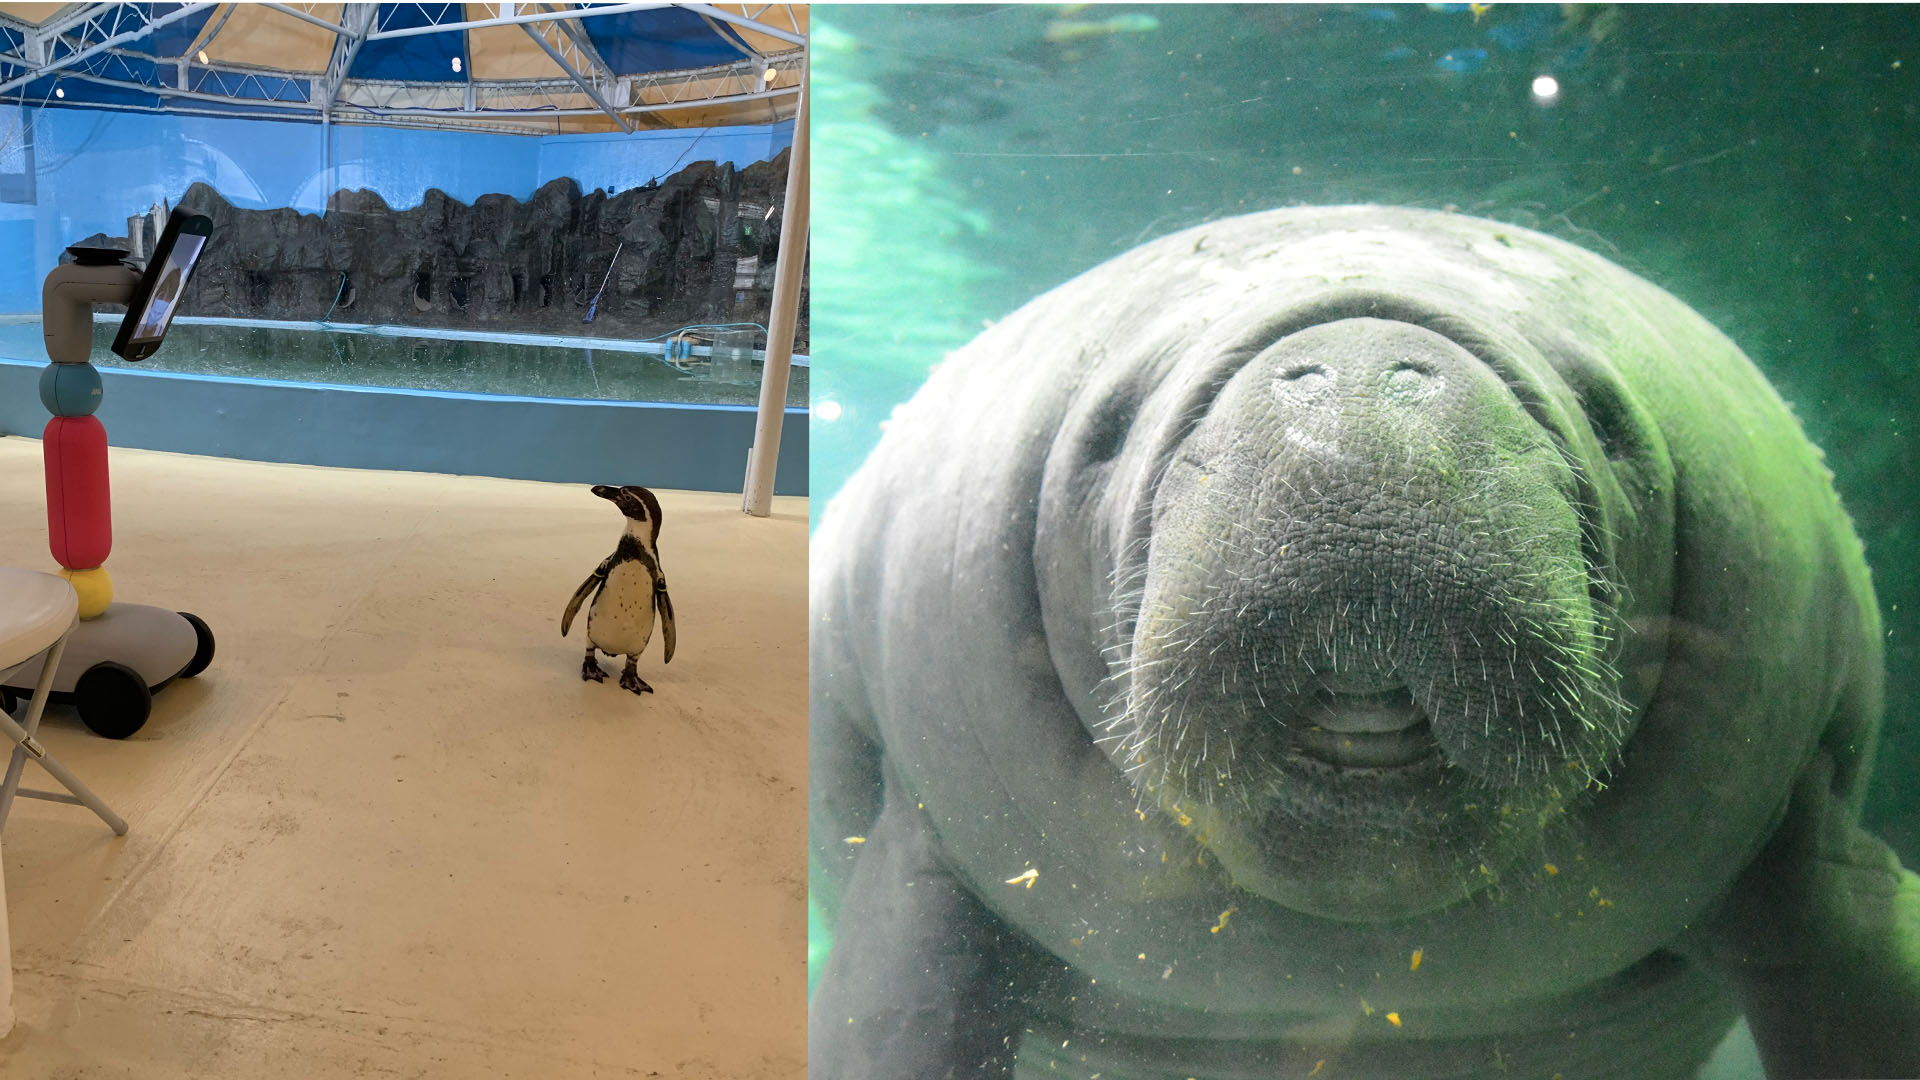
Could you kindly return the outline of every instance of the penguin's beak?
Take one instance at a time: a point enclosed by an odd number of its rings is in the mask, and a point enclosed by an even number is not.
[[[596,485],[591,488],[592,494],[599,497],[610,500],[616,500],[621,490],[620,488],[608,485]]]

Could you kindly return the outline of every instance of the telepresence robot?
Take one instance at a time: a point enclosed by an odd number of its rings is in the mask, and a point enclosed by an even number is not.
[[[79,623],[56,659],[48,699],[75,705],[85,726],[108,738],[125,738],[142,728],[151,711],[151,696],[176,678],[190,678],[205,669],[214,657],[214,639],[206,623],[194,615],[150,606],[112,602],[112,584],[103,565],[112,544],[105,430],[93,414],[101,399],[101,378],[89,361],[93,337],[93,303],[124,303],[128,310],[111,348],[130,362],[145,359],[159,349],[195,263],[211,233],[211,220],[175,209],[143,273],[126,264],[127,252],[117,248],[69,247],[76,261],[56,267],[43,282],[44,338],[51,363],[41,377],[40,396],[53,416],[44,433],[50,548],[79,597]],[[0,707],[11,712],[18,699],[34,694],[46,655],[0,670]]]

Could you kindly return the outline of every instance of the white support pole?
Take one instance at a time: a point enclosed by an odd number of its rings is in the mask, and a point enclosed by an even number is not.
[[[810,50],[803,55],[803,77],[795,124],[768,338],[754,439],[743,497],[743,511],[753,516],[765,517],[770,515],[801,286],[805,276],[808,226]]]

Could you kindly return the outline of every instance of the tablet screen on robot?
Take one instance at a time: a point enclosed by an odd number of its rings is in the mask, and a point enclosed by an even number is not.
[[[176,209],[172,213],[150,261],[130,300],[127,312],[112,347],[114,352],[131,361],[141,360],[157,351],[170,325],[194,265],[211,233],[211,220],[203,216],[188,214]]]

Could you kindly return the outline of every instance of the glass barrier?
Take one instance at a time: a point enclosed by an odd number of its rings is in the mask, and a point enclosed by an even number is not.
[[[756,383],[774,281],[793,125],[548,136],[299,124],[279,121],[10,106],[0,109],[0,236],[14,254],[1,275],[0,355],[26,362],[45,360],[35,330],[41,281],[69,245],[119,246],[144,261],[170,208],[184,205],[215,224],[163,349],[139,368],[196,374],[538,397],[741,404],[758,401],[734,344],[744,342]],[[805,290],[789,402],[807,401]],[[714,375],[715,332],[729,333],[724,376]],[[100,321],[117,320],[117,308],[99,305]],[[95,364],[119,363],[102,348]]]

